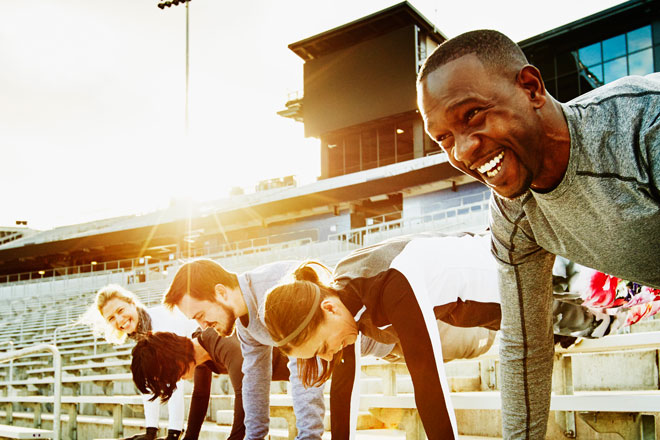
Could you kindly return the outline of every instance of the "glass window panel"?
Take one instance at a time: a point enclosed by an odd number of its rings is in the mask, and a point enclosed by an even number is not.
[[[579,96],[579,86],[578,75],[572,74],[561,77],[557,79],[557,83],[559,92],[557,99],[562,102],[568,101],[578,96]]]
[[[560,76],[570,73],[575,73],[578,69],[577,58],[577,54],[574,52],[565,52],[557,55],[556,61],[557,75]]]
[[[599,86],[604,84],[603,67],[602,63],[597,65],[592,66],[582,71],[582,76],[588,81],[592,84],[592,88],[595,88]]]
[[[629,66],[629,75],[645,75],[653,72],[653,58],[652,49],[649,48],[640,52],[635,53],[630,55],[628,60]]]
[[[544,78],[549,77],[555,77],[554,64],[554,54],[549,52],[544,52],[542,53],[535,54],[530,54],[529,60],[531,64],[532,64],[538,68]]]
[[[329,150],[328,157],[329,164],[328,165],[328,169],[329,177],[344,175],[343,139],[339,138],[332,138],[328,139],[327,146]]]
[[[360,170],[360,142],[359,133],[345,136],[345,173],[347,174],[356,172]]]
[[[611,61],[604,63],[604,75],[605,83],[608,83],[623,77],[627,75],[627,65],[625,56]]]
[[[579,60],[586,66],[590,66],[602,62],[601,53],[601,42],[579,49]]]
[[[391,164],[395,162],[394,142],[395,130],[395,126],[388,124],[378,129],[379,136],[378,140],[379,146],[379,166]]]
[[[652,43],[651,32],[651,26],[649,25],[627,33],[628,47],[628,51],[629,53],[646,48],[651,47]]]
[[[405,121],[397,124],[396,131],[397,146],[396,157],[396,161],[399,162],[414,159],[413,138],[413,126],[412,121]]]
[[[603,41],[603,55],[604,61],[608,61],[615,58],[626,55],[626,45],[625,36],[624,34]]]
[[[440,147],[439,144],[432,139],[425,133],[424,136],[424,154],[425,156],[433,154],[438,154],[443,153],[443,151]]]
[[[374,168],[378,166],[377,159],[377,133],[375,128],[370,130],[366,130],[361,133],[362,139],[362,169],[369,169]]]
[[[581,71],[579,79],[579,93],[582,94],[592,90],[602,85],[603,85],[603,79],[602,64],[598,64],[598,65],[590,67],[589,69]]]

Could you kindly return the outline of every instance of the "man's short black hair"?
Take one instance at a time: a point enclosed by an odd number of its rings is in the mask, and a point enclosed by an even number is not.
[[[194,348],[191,339],[168,332],[147,333],[135,346],[132,351],[131,369],[134,383],[140,392],[144,394],[153,394],[152,401],[159,397],[163,403],[169,400],[176,388],[176,384],[187,371],[194,359]]]
[[[422,82],[427,76],[438,68],[447,63],[466,55],[475,54],[478,58],[487,68],[505,75],[513,72],[517,73],[528,61],[519,46],[505,35],[495,30],[474,30],[459,35],[446,41],[436,48],[424,63],[418,75],[418,83]]]

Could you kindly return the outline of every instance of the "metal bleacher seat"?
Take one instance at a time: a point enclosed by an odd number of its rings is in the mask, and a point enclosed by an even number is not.
[[[63,408],[62,423],[70,437],[78,432],[78,439],[130,435],[143,429],[143,420],[140,416],[141,400],[132,384],[129,370],[131,345],[116,347],[95,339],[87,327],[66,327],[93,302],[94,290],[64,292],[59,298],[34,302],[24,314],[18,314],[10,307],[0,305],[0,341],[13,339],[17,349],[41,342],[51,343],[55,339],[63,354],[63,384],[67,387],[77,387],[78,395],[62,396]],[[363,372],[358,439],[422,439],[424,434],[415,406],[410,378],[404,365],[363,362]],[[14,421],[38,427],[53,421],[50,407],[54,370],[50,363],[44,364],[45,355],[37,354],[14,362],[13,366],[21,372],[9,381],[8,368],[0,363],[0,395],[0,405],[14,404],[0,413]],[[658,390],[574,391],[570,381],[557,379],[551,408],[562,415],[567,432],[576,413],[624,411],[641,414],[660,414],[660,395]],[[238,256],[224,255],[220,261],[236,271],[247,270],[256,265],[282,258],[295,259],[315,258],[332,265],[349,252],[371,240],[386,238],[401,232],[384,228],[361,237],[361,243],[340,240],[321,242],[300,242],[297,248],[292,244],[256,249]],[[481,411],[500,411],[500,397],[497,388],[497,353],[494,349],[478,360],[480,372],[472,376],[449,376],[449,383],[454,392],[451,397],[457,412]],[[564,379],[571,376],[571,358],[586,354],[619,352],[631,349],[657,350],[660,346],[660,332],[647,335],[639,334],[609,336],[599,341],[585,341],[569,351],[559,353],[556,368]],[[203,432],[210,438],[224,438],[229,433],[234,398],[217,383],[227,384],[227,378],[214,379],[214,391],[210,405],[211,421],[204,424]],[[291,396],[275,386],[271,396],[271,439],[293,438],[295,427]],[[158,303],[168,284],[168,279],[133,284],[129,286],[147,306]],[[20,395],[36,388],[45,394],[37,396]],[[411,230],[417,227],[414,222],[400,222]],[[94,430],[102,435],[82,434]],[[56,312],[45,315],[46,310],[55,308]],[[189,400],[190,384],[186,385],[186,393]],[[11,348],[0,346],[0,353]]]

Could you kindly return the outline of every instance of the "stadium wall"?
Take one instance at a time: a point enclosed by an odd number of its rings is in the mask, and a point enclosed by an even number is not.
[[[403,204],[404,204],[403,217],[408,218],[419,217],[427,214],[452,208],[457,208],[461,206],[470,205],[483,201],[488,201],[490,197],[490,189],[484,185],[478,182],[474,182],[458,186],[454,189],[447,189],[409,197],[404,197]]]
[[[331,213],[311,216],[305,218],[271,224],[264,228],[260,227],[250,228],[235,232],[231,234],[232,241],[238,241],[247,239],[251,239],[256,241],[260,238],[264,238],[268,237],[270,244],[308,238],[314,241],[326,241],[331,234],[347,232],[350,228],[350,215],[348,211],[343,211],[335,215]]]

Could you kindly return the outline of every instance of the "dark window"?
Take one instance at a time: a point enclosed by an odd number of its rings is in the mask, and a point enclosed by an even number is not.
[[[412,121],[408,121],[397,124],[395,132],[396,132],[396,138],[397,142],[396,147],[396,162],[401,162],[413,159],[414,158],[413,135],[413,126]]]
[[[377,157],[377,130],[375,129],[364,130],[361,134],[362,138],[362,169],[369,169],[374,168],[378,166]]]
[[[552,53],[544,52],[543,53],[534,55],[529,60],[532,64],[538,68],[541,73],[543,78],[552,78],[555,76],[554,57]]]
[[[395,163],[395,150],[394,146],[395,126],[392,124],[388,124],[378,129],[379,157],[379,166],[389,165]]]
[[[329,149],[328,155],[328,159],[329,163],[328,168],[329,177],[339,176],[344,174],[344,157],[343,138],[339,137],[335,137],[333,138],[329,138],[325,147]]]
[[[578,69],[577,60],[572,52],[565,52],[557,56],[557,75],[562,76],[568,74],[574,74]],[[582,65],[586,65],[583,61]]]
[[[359,132],[355,134],[348,135],[344,137],[345,143],[345,174],[353,173],[361,170],[360,161],[360,139]]]
[[[559,92],[557,99],[562,102],[568,101],[572,99],[580,94],[578,84],[578,80],[575,75],[571,74],[572,75],[566,75],[557,79],[557,81]]]
[[[329,162],[323,165],[327,171],[327,178],[352,173],[409,160],[414,159],[414,139],[413,126],[415,119],[407,115],[394,122],[390,119],[386,122],[381,122],[380,125],[371,124],[360,127],[350,131],[337,132],[322,136],[322,145],[326,152],[323,159]],[[424,135],[425,149],[430,140]]]

